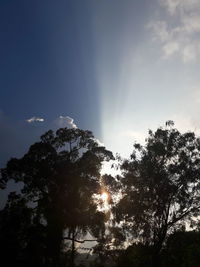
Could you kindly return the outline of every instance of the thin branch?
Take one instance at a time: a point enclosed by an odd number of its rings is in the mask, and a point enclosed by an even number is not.
[[[95,239],[91,239],[79,240],[74,239],[74,242],[80,243],[91,242],[95,242],[96,240],[96,242],[99,240]],[[73,238],[67,237],[65,237],[62,239],[69,240],[73,241]]]
[[[193,208],[190,208],[186,210],[183,214],[178,217],[175,218],[175,219],[168,223],[169,228],[170,227],[175,224],[175,223],[179,221],[185,217],[190,213],[192,212]],[[196,207],[194,208],[200,208],[200,206]]]

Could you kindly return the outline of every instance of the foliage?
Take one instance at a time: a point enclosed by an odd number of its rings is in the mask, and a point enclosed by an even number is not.
[[[158,266],[163,267],[198,267],[200,260],[200,231],[187,231],[189,232],[181,231],[176,231],[169,236],[163,249],[161,252],[159,264]],[[118,258],[117,267],[125,266],[128,267],[139,267],[154,266],[153,257],[152,259],[153,253],[153,247],[151,246],[145,245],[141,243],[134,243],[121,253],[121,254]]]
[[[143,243],[137,243],[139,244],[134,243],[134,244],[130,246],[125,250],[123,252],[119,258],[118,257],[117,267],[125,267],[123,266],[130,267],[142,267],[151,266],[152,258],[152,248],[146,245],[141,244]]]
[[[165,128],[160,127],[154,132],[149,130],[149,135],[144,146],[137,144],[134,145],[134,149],[130,159],[124,161],[121,166],[122,174],[118,179],[122,189],[122,198],[113,210],[116,222],[121,224],[123,231],[127,233],[128,238],[134,240],[140,240],[143,244],[154,246],[155,259],[157,258],[168,233],[174,228],[180,227],[181,224],[185,224],[187,218],[189,220],[194,216],[199,215],[200,199],[200,170],[199,166],[200,162],[200,139],[195,137],[195,134],[190,132],[182,134],[173,126],[173,122],[168,121]]]
[[[200,232],[192,231],[187,232],[183,231],[177,231],[169,236],[165,247],[162,253],[162,266],[165,267],[180,267],[184,266],[191,267],[197,267],[199,266],[200,258]]]
[[[8,197],[7,203],[4,209],[0,211],[0,241],[1,259],[5,266],[15,266],[13,265],[22,266],[42,266],[43,259],[44,255],[44,248],[45,230],[43,225],[37,222],[36,218],[33,219],[33,213],[31,208],[27,206],[27,202],[25,198],[18,194],[11,192]]]
[[[193,132],[181,133],[174,127],[173,121],[168,121],[165,127],[160,127],[154,133],[151,129],[144,145],[135,143],[130,159],[121,160],[120,164],[121,174],[114,177],[105,174],[102,178],[100,172],[103,161],[113,159],[113,154],[104,147],[100,147],[90,131],[62,128],[55,133],[51,130],[41,136],[41,140],[31,146],[26,154],[20,159],[12,158],[0,173],[0,187],[4,190],[8,181],[12,179],[16,182],[22,182],[23,187],[20,193],[11,192],[5,207],[0,212],[0,247],[2,254],[2,261],[8,262],[4,266],[24,266],[54,267],[75,266],[75,255],[83,255],[77,253],[76,247],[78,243],[82,244],[86,241],[97,241],[89,260],[81,261],[77,260],[77,264],[106,267],[119,267],[123,266],[140,267],[152,266],[169,267],[198,266],[200,251],[199,219],[200,211],[200,140]],[[100,201],[95,201],[94,194],[100,194],[103,190],[109,193],[108,200],[110,211],[100,211]],[[188,226],[193,227],[196,231],[188,232],[182,231]]]
[[[89,232],[92,236],[98,238],[104,230],[104,214],[97,209],[97,205],[93,200],[93,195],[100,192],[100,173],[102,162],[113,158],[112,153],[108,151],[103,147],[99,147],[91,132],[78,129],[73,129],[61,128],[55,134],[50,130],[41,137],[41,141],[32,145],[27,153],[20,159],[12,159],[7,163],[7,167],[1,170],[1,185],[5,186],[6,183],[10,178],[17,182],[23,182],[22,196],[29,204],[31,208],[33,218],[45,227],[45,253],[46,257],[45,261],[48,266],[56,266],[60,261],[61,253],[65,247],[66,239],[72,243],[71,266],[74,264],[75,248],[75,242]]]

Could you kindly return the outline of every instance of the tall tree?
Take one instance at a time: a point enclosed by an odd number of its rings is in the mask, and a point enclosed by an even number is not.
[[[46,240],[46,266],[60,266],[61,253],[64,246],[64,241],[68,240],[72,242],[72,251],[71,255],[70,266],[74,266],[75,241],[84,242],[84,240],[76,240],[88,233],[97,238],[104,229],[104,214],[98,211],[97,206],[93,199],[93,195],[100,192],[100,173],[102,162],[113,158],[112,153],[103,147],[100,147],[90,131],[85,131],[78,129],[73,129],[61,128],[55,133],[50,130],[41,137],[41,141],[31,146],[28,152],[20,159],[12,159],[7,163],[7,167],[1,170],[1,185],[4,186],[9,179],[13,179],[17,182],[23,182],[24,185],[22,191],[23,197],[28,200],[34,213],[35,218],[45,226]]]
[[[194,216],[197,217],[200,212],[200,139],[196,137],[194,133],[190,132],[182,134],[175,128],[172,121],[168,121],[165,128],[161,127],[154,132],[149,130],[149,135],[144,146],[137,144],[134,145],[134,149],[130,159],[124,161],[121,167],[122,175],[118,177],[118,181],[121,185],[122,189],[122,198],[113,210],[116,221],[122,225],[122,228],[132,240],[143,242],[143,244],[154,246],[154,261],[153,266],[156,266],[160,251],[168,233],[174,228],[178,227],[179,224],[184,224]]]

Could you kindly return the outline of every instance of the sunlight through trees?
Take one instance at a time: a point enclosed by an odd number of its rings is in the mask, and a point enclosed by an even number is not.
[[[40,141],[30,146],[28,152],[20,159],[13,158],[8,161],[6,168],[1,169],[0,186],[5,189],[9,181],[21,182],[23,186],[20,192],[10,192],[5,206],[0,212],[0,239],[2,259],[6,262],[5,266],[15,265],[20,266],[61,267],[88,266],[89,262],[94,266],[117,267],[124,266],[137,267],[198,266],[200,251],[199,241],[200,221],[200,140],[193,132],[181,133],[175,128],[173,121],[168,121],[164,127],[160,127],[154,132],[150,130],[144,146],[135,142],[130,159],[118,159],[118,167],[121,171],[115,175],[107,174],[101,175],[102,162],[114,160],[113,154],[104,147],[99,145],[90,131],[84,131],[77,128],[70,129],[62,128],[55,133],[51,130],[42,135]],[[185,231],[189,227],[194,231]],[[181,247],[176,246],[181,241]]]

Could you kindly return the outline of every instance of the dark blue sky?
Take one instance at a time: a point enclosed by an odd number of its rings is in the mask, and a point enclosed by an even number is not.
[[[51,119],[63,114],[71,116],[77,120],[82,127],[88,127],[92,125],[95,130],[98,125],[98,99],[95,90],[93,55],[94,46],[91,37],[90,12],[87,1],[53,1],[49,0],[43,1],[34,0],[30,1],[10,1],[4,0],[0,2],[0,66],[0,108],[6,115],[15,119],[24,120],[34,115]]]
[[[96,86],[95,60],[95,55],[96,45],[94,41],[94,30],[93,20],[97,12],[101,13],[100,21],[104,19],[103,12],[110,12],[109,21],[105,19],[104,24],[99,33],[100,39],[100,44],[109,46],[108,53],[111,53],[113,44],[120,40],[120,35],[113,39],[113,32],[118,32],[119,27],[122,28],[126,22],[125,18],[127,10],[127,5],[121,6],[117,0],[114,5],[108,1],[77,1],[60,0],[58,1],[46,0],[42,1],[38,0],[33,0],[29,1],[25,0],[2,0],[0,3],[0,63],[0,108],[7,115],[13,118],[20,119],[25,119],[33,115],[51,118],[64,113],[71,116],[79,122],[80,126],[88,126],[94,129],[98,128],[99,118],[98,110],[99,110],[98,94]]]
[[[36,140],[39,135],[52,126],[52,121],[62,115],[67,115],[73,117],[81,128],[92,129],[100,134],[99,127],[99,106],[97,90],[95,91],[94,69],[93,62],[94,58],[93,51],[94,50],[91,33],[91,10],[89,10],[88,1],[67,1],[61,0],[57,1],[23,0],[16,1],[2,0],[0,4],[0,108],[0,124],[1,149],[0,160],[1,165],[11,156],[19,155],[24,152],[27,145]],[[44,125],[29,125],[24,121],[33,116],[37,116],[45,119]]]

